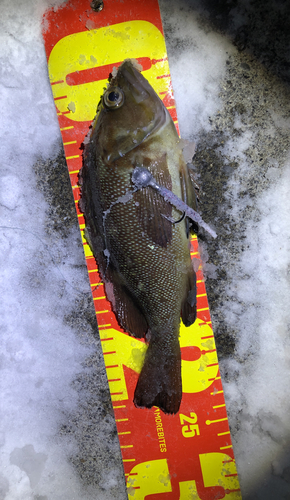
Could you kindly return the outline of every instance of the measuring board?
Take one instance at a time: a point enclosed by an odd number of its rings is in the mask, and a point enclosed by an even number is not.
[[[142,73],[160,96],[171,115],[178,131],[177,117],[159,8],[157,0],[104,0],[104,9],[98,12],[93,11],[88,0],[72,0],[59,8],[47,10],[43,19],[43,35],[48,62],[49,75],[58,116],[80,227],[98,323],[104,358],[122,455],[129,500],[211,500],[215,499],[238,500],[241,496],[235,463],[207,298],[201,266],[197,272],[197,319],[191,327],[180,326],[180,341],[182,361],[182,381],[183,395],[179,413],[173,416],[164,414],[156,406],[151,409],[137,409],[133,403],[134,392],[147,347],[143,340],[130,337],[118,324],[110,303],[106,298],[95,260],[83,234],[85,221],[78,207],[80,192],[77,175],[82,166],[82,144],[96,113],[96,108],[105,87],[110,72],[126,58],[135,58],[143,67]],[[191,240],[191,258],[199,259],[197,238]]]

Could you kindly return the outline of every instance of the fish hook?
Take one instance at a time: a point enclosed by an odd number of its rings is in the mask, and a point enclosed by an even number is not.
[[[186,214],[184,211],[183,214],[179,220],[175,220],[171,217],[166,216],[163,214],[161,214],[161,216],[173,224],[176,224],[182,222],[186,215]]]
[[[151,187],[164,197],[163,198],[180,211],[184,213],[188,217],[202,227],[208,232],[210,233],[213,238],[217,238],[217,233],[213,230],[204,222],[199,213],[198,213],[190,207],[171,191],[164,187],[161,187],[156,181],[152,175],[149,170],[144,167],[140,167],[136,166],[132,173],[132,181],[136,189],[140,189],[149,186]],[[176,222],[181,222],[182,219]]]
[[[185,212],[184,210],[183,214],[180,219],[173,222],[175,224],[179,223],[183,221],[185,217]]]

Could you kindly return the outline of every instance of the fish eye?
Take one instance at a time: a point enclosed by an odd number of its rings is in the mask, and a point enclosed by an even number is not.
[[[106,107],[111,109],[113,108],[117,108],[123,105],[124,101],[124,95],[121,89],[117,87],[110,87],[105,93],[103,98],[104,104]]]

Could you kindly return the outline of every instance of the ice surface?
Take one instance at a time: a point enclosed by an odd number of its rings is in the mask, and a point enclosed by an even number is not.
[[[285,53],[290,39],[284,30],[289,29],[289,22],[278,27],[279,19],[289,19],[289,8],[285,13],[285,4],[267,1],[266,16],[263,2],[237,2],[234,8],[230,2],[215,3],[198,1],[176,3],[160,0],[167,40],[169,59],[182,137],[196,141],[196,152],[193,163],[201,189],[200,195],[202,215],[209,223],[214,222],[218,237],[215,243],[208,241],[202,244],[201,253],[206,257],[205,272],[208,262],[214,266],[208,277],[207,285],[234,448],[244,499],[258,499],[287,498],[290,493],[288,466],[290,433],[287,381],[289,377],[289,239],[290,196],[289,157],[289,90],[281,78],[289,82],[289,74],[286,70],[290,56]]]
[[[219,91],[219,82],[226,69],[226,60],[229,54],[233,53],[234,49],[231,43],[225,38],[211,31],[205,32],[200,25],[197,15],[187,1],[180,4],[171,2],[166,9],[166,1],[160,1],[160,7],[166,32],[166,23],[170,24],[169,36],[166,40],[167,47],[171,56],[169,60],[175,98],[177,102],[178,117],[182,117],[179,124],[182,139],[195,140],[202,130],[210,130],[209,116],[217,112],[219,108],[220,102],[218,95]],[[173,21],[178,18],[178,22]]]
[[[239,383],[234,389],[232,381],[226,389],[229,404],[244,400],[244,409],[238,441],[235,448],[238,456],[242,451],[251,450],[248,454],[250,462],[241,460],[239,469],[243,479],[248,473],[248,466],[254,469],[255,474],[251,475],[251,486],[255,488],[255,480],[264,474],[275,457],[283,454],[290,439],[289,416],[289,400],[283,396],[288,394],[290,358],[289,332],[290,316],[288,301],[290,295],[289,270],[290,235],[289,227],[290,213],[289,193],[290,187],[290,161],[282,169],[281,177],[274,183],[273,187],[265,191],[258,200],[256,208],[260,220],[255,223],[251,220],[246,227],[245,250],[241,257],[230,287],[229,293],[231,300],[223,310],[227,323],[234,328],[237,324],[240,332],[237,350],[241,363],[230,360],[226,361],[227,371],[239,373]]]
[[[96,451],[91,443],[91,454],[79,450],[78,431],[85,425],[81,418],[74,420],[78,407],[94,401],[91,387],[86,384],[87,374],[94,372],[100,384],[105,385],[103,360],[90,361],[96,350],[95,326],[78,311],[91,297],[81,241],[74,208],[72,213],[62,214],[61,205],[68,196],[63,191],[63,175],[59,175],[59,154],[61,150],[61,137],[47,72],[47,64],[41,32],[41,17],[49,1],[1,1],[0,38],[0,91],[1,109],[0,132],[0,163],[1,181],[0,204],[0,282],[1,304],[0,327],[1,336],[0,353],[0,392],[1,396],[0,441],[1,452],[0,467],[0,498],[4,500],[37,500],[98,499],[124,498],[122,491],[115,497],[114,490],[124,490],[123,478],[114,466],[115,455],[120,462],[113,418],[108,408],[105,419],[103,413],[108,401],[99,395],[99,404],[95,404],[95,440],[98,431],[98,453],[110,443],[113,459],[103,460],[103,466],[111,476],[109,484],[91,489],[82,486],[80,475],[76,473],[74,457],[81,463],[83,452],[86,459],[95,460]],[[105,481],[100,471],[99,482]],[[83,386],[80,396],[79,386],[81,382]],[[49,194],[54,184],[54,195]],[[98,396],[98,385],[93,393]]]
[[[45,463],[47,459],[47,455],[43,453],[36,453],[32,445],[26,445],[22,448],[16,448],[11,452],[10,457],[10,463],[18,467],[27,474],[30,482],[31,488],[34,488],[38,483],[40,479],[45,466]]]
[[[207,283],[235,452],[244,499],[288,498],[290,493],[289,452],[290,431],[288,385],[290,362],[289,325],[289,186],[290,182],[289,139],[289,89],[280,79],[287,76],[287,61],[282,64],[287,44],[286,2],[255,2],[222,3],[160,0],[182,139],[196,142],[194,165],[201,188],[202,218],[215,225],[219,236],[214,242],[207,240],[202,245],[202,254],[208,279]],[[60,151],[60,134],[48,77],[40,23],[42,11],[50,2],[31,0],[6,0],[1,2],[0,37],[0,168],[2,181],[0,195],[0,286],[1,300],[0,331],[1,337],[0,370],[1,417],[0,422],[0,498],[7,500],[122,500],[126,498],[117,438],[96,331],[82,247],[74,210],[64,198],[71,196],[60,167],[65,167]],[[249,44],[249,52],[242,51],[242,43]],[[266,22],[270,35],[264,34]]]

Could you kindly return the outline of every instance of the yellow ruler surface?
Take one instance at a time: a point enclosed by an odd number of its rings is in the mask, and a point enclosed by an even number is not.
[[[133,500],[178,500],[215,500],[219,499],[238,500],[241,496],[233,452],[206,292],[201,266],[197,273],[197,319],[191,327],[186,328],[181,324],[180,333],[183,397],[179,413],[174,416],[165,415],[156,407],[149,410],[135,408],[133,401],[134,391],[147,347],[144,341],[130,337],[119,325],[108,301],[98,271],[97,264],[83,235],[85,221],[78,208],[80,189],[78,185],[78,174],[82,164],[82,153],[81,146],[96,112],[96,108],[110,72],[127,58],[136,58],[143,67],[143,74],[159,95],[168,109],[178,130],[178,125],[160,13],[157,0],[106,0],[102,11],[94,13],[88,0],[73,0],[55,11],[51,9],[46,12],[43,21],[43,34],[48,62],[49,75],[58,116],[83,242],[97,318],[108,380],[119,438],[128,490],[128,498]],[[197,239],[193,238],[191,244],[191,257],[199,259]]]

